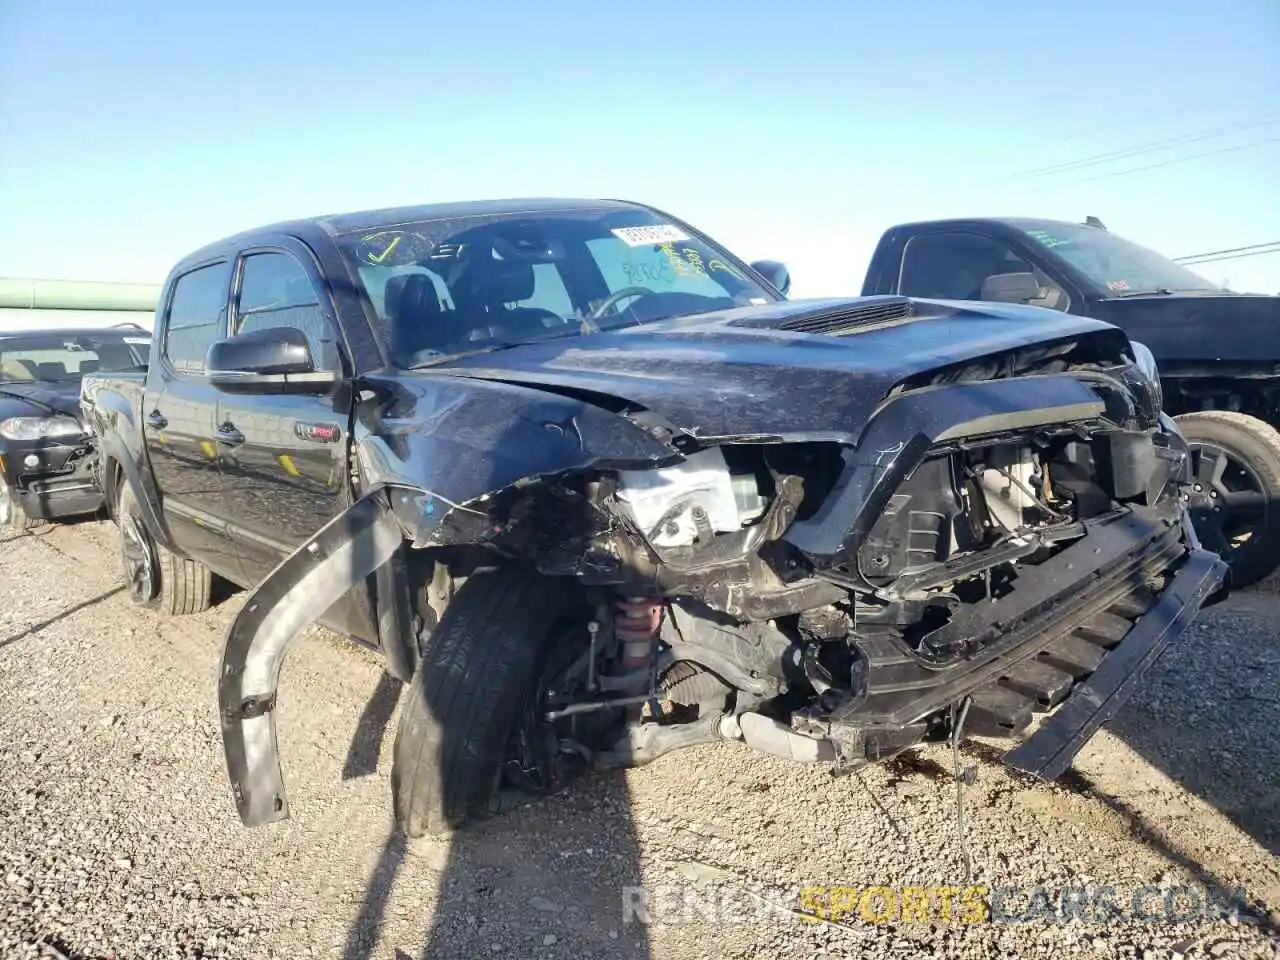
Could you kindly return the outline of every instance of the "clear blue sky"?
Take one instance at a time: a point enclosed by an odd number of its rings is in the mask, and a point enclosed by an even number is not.
[[[792,267],[796,296],[856,293],[879,231],[899,220],[966,214],[1019,214],[1080,219],[1094,213],[1116,231],[1175,256],[1280,239],[1280,1],[1242,0],[1216,5],[1184,0],[863,3],[859,2],[514,2],[148,2],[0,0],[0,275],[159,281],[175,258],[212,238],[275,219],[376,206],[486,196],[573,195],[620,196],[652,202],[691,220],[745,256],[782,258]],[[1238,288],[1280,291],[1280,254],[1203,267],[1205,275]],[[1054,175],[1014,175],[1231,124],[1229,133]],[[1122,176],[1116,172],[1265,140],[1272,141]]]

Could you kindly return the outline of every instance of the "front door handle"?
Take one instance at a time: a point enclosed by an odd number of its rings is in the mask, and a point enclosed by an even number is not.
[[[228,423],[221,426],[215,431],[215,438],[218,442],[231,446],[242,445],[245,441],[244,435],[232,425]]]
[[[164,429],[168,423],[167,419],[158,410],[154,410],[146,417],[146,422],[149,427],[158,430]]]

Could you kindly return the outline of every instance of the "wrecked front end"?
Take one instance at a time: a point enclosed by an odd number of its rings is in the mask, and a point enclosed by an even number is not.
[[[237,618],[228,647],[220,693],[229,769],[243,819],[255,824],[287,816],[271,721],[279,662],[291,635],[318,612],[306,597],[333,596],[373,575],[388,663],[405,676],[416,666],[415,640],[448,612],[449,597],[476,569],[511,563],[579,583],[590,611],[550,662],[518,730],[513,729],[504,770],[520,786],[553,790],[566,776],[565,756],[603,767],[636,765],[690,744],[731,738],[770,753],[847,769],[951,732],[953,708],[964,705],[966,732],[1018,738],[1040,719],[1039,729],[1004,757],[1011,766],[1048,779],[1060,775],[1092,734],[1117,710],[1158,655],[1225,586],[1226,565],[1200,547],[1185,517],[1188,451],[1121,336],[1106,349],[1022,351],[939,367],[898,380],[856,428],[699,437],[650,407],[565,386],[486,383],[484,392],[458,395],[450,378],[374,384],[355,424],[364,499],[290,559]]]

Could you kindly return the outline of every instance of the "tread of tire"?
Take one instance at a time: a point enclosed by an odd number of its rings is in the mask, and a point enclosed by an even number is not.
[[[408,835],[443,834],[484,811],[501,763],[511,725],[548,630],[569,596],[561,584],[530,571],[506,569],[477,573],[457,592],[433,634],[411,686],[395,742],[392,786],[398,823]]]
[[[180,616],[198,613],[208,609],[211,603],[212,573],[207,567],[197,561],[178,556],[159,544],[153,544],[160,582],[158,595],[148,604],[168,615]],[[116,514],[120,513],[128,500],[136,499],[132,489],[126,483],[120,482]]]
[[[168,615],[190,615],[209,609],[212,577],[209,570],[198,562],[178,556],[161,547],[156,547],[161,556],[161,609]]]

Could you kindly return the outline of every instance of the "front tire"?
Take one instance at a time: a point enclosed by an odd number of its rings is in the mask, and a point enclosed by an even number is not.
[[[1,479],[0,481],[0,527],[10,534],[21,534],[42,525],[43,521],[29,517],[26,513],[15,490]]]
[[[212,572],[197,561],[178,556],[154,541],[141,518],[141,510],[132,489],[126,481],[122,480],[118,484],[115,517],[120,536],[123,571],[132,602],[172,616],[196,614],[209,608],[212,583]]]
[[[1176,416],[1176,422],[1192,450],[1195,484],[1190,507],[1192,519],[1203,546],[1216,552],[1230,565],[1233,587],[1242,587],[1258,582],[1280,566],[1280,432],[1266,422],[1252,416],[1231,411],[1204,411]]]
[[[515,567],[477,571],[458,589],[430,637],[409,690],[396,737],[391,782],[397,823],[408,836],[443,835],[488,812],[499,786],[501,767],[523,703],[538,683],[539,668],[555,636],[553,627],[582,600],[574,584]]]

